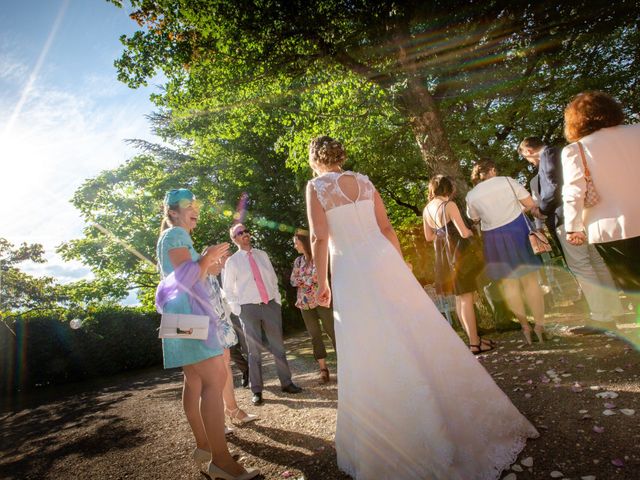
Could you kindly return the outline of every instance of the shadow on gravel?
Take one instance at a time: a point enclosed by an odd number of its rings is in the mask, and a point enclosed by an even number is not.
[[[147,440],[140,428],[131,428],[131,424],[121,417],[109,413],[111,409],[132,395],[129,391],[157,388],[161,385],[175,382],[181,373],[175,371],[147,370],[136,374],[132,379],[131,374],[107,378],[103,381],[45,388],[3,400],[3,410],[0,414],[0,478],[26,479],[46,476],[53,464],[71,456],[89,458],[109,452],[135,447]],[[63,444],[59,442],[58,435],[64,431],[67,439]]]

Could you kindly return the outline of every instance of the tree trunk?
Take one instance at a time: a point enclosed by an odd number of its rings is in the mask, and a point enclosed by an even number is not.
[[[459,195],[464,195],[468,189],[466,179],[462,178],[460,173],[459,164],[450,146],[446,132],[444,128],[440,112],[433,97],[417,77],[408,81],[408,86],[399,99],[402,110],[406,113],[424,161],[427,167],[427,172],[429,176],[440,174],[450,176],[455,179]]]

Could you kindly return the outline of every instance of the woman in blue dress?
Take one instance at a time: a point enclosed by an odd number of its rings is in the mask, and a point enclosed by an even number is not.
[[[260,473],[256,470],[247,471],[231,457],[226,444],[222,392],[227,376],[222,354],[223,350],[216,335],[210,334],[207,341],[191,339],[162,339],[164,368],[182,367],[184,372],[183,407],[196,441],[193,457],[200,464],[209,461],[208,472],[210,477],[226,480],[249,480]],[[165,313],[197,313],[193,306],[198,302],[192,291],[205,286],[195,284],[187,291],[165,296],[165,301],[158,301],[168,284],[178,285],[184,290],[180,277],[186,269],[199,275],[195,283],[204,282],[208,268],[226,256],[230,245],[225,243],[209,247],[201,257],[194,248],[190,233],[197,224],[200,204],[188,189],[175,189],[168,192],[164,199],[164,215],[157,245],[157,255],[163,281],[158,289],[157,302]]]

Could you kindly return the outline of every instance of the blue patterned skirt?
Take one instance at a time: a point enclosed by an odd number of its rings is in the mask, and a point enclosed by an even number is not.
[[[505,225],[491,230],[483,231],[483,249],[485,260],[487,277],[492,280],[499,280],[505,278],[518,278],[539,269],[542,265],[540,257],[534,254],[528,239],[529,231],[525,217],[523,213],[513,221]]]

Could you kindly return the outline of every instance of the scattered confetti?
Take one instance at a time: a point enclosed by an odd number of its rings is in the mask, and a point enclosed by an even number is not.
[[[619,467],[624,467],[624,462],[622,459],[616,458],[618,459],[612,459],[611,462],[614,466]]]
[[[609,399],[614,399],[619,397],[618,393],[611,391],[607,391],[596,394],[596,397],[600,398]]]

